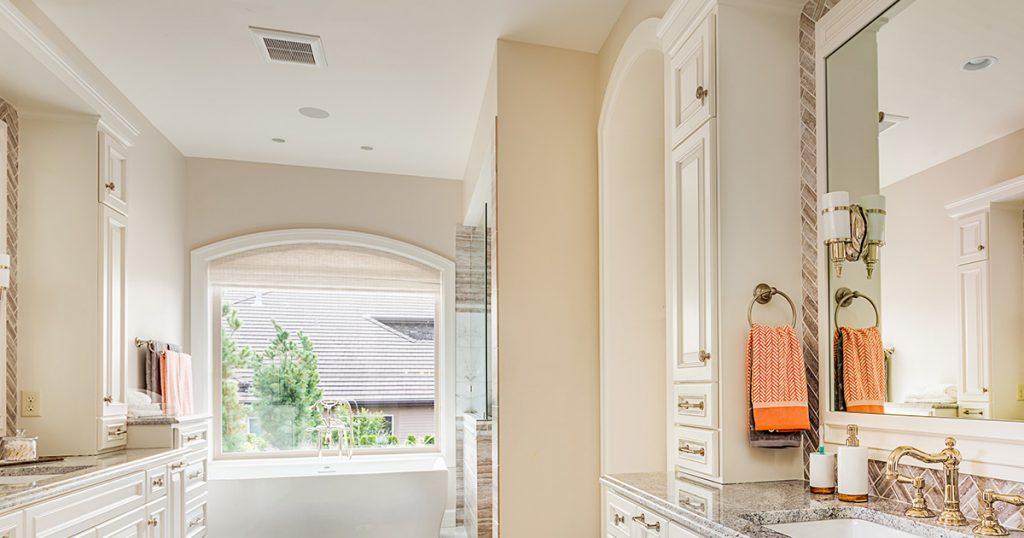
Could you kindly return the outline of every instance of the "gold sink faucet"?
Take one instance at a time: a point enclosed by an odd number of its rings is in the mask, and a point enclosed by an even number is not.
[[[979,504],[979,510],[981,521],[973,530],[974,534],[981,536],[1008,536],[1009,532],[999,523],[997,515],[992,507],[995,502],[1003,502],[1020,506],[1024,506],[1024,495],[1010,495],[998,493],[990,489],[986,489],[982,494]]]
[[[938,523],[949,526],[967,526],[967,519],[960,509],[959,492],[959,465],[962,459],[961,454],[955,447],[956,440],[950,436],[945,439],[946,448],[932,455],[910,446],[899,446],[890,453],[886,466],[886,478],[895,480],[900,483],[909,483],[916,489],[911,508],[906,511],[906,516],[920,518],[934,517],[934,513],[927,509],[923,493],[924,483],[923,478],[912,478],[898,472],[899,460],[904,456],[909,456],[922,462],[943,464],[945,478],[944,497],[944,506],[938,517]]]

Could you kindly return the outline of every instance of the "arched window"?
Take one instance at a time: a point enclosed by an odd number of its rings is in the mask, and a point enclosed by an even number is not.
[[[222,458],[255,455],[311,455],[326,443],[337,449],[338,436],[321,417],[322,402],[341,402],[340,413],[352,430],[346,442],[358,452],[438,451],[451,445],[450,420],[445,416],[450,354],[448,312],[452,305],[453,262],[408,244],[366,234],[324,230],[295,230],[250,235],[217,243],[193,252],[193,313],[194,347],[210,351],[210,407],[216,423],[215,455]]]

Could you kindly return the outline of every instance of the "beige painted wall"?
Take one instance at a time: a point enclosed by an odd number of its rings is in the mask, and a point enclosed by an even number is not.
[[[291,228],[319,227],[349,230],[376,234],[411,243],[454,260],[455,251],[455,225],[461,218],[461,182],[450,180],[210,159],[190,158],[186,160],[188,182],[186,240],[189,249],[243,234]]]
[[[623,80],[614,101],[609,104],[601,129],[601,242],[602,390],[602,469],[605,474],[633,472],[663,472],[665,468],[667,383],[666,346],[664,119],[664,55],[659,51],[647,51],[637,59]]]
[[[886,344],[896,347],[892,373],[893,397],[900,402],[907,392],[921,385],[937,383],[957,383],[957,295],[954,270],[957,264],[956,223],[944,210],[944,205],[1001,182],[1024,174],[1024,129],[1007,136],[888,186],[881,191],[887,198],[886,246],[882,250],[881,286],[885,304],[883,331]],[[992,372],[999,374],[997,365]]]
[[[477,226],[483,217],[483,205],[491,202],[493,185],[493,156],[495,128],[497,109],[497,79],[496,62],[492,60],[492,67],[489,75],[481,108],[463,180],[463,198],[462,202],[463,224],[470,226]]]
[[[597,96],[597,55],[505,41],[498,41],[498,136],[497,223],[498,347],[498,427],[500,532],[507,537],[548,536],[597,536],[599,532],[598,381],[597,161],[596,150]]]

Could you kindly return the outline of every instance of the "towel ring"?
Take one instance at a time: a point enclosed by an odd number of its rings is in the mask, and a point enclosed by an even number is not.
[[[753,294],[753,298],[749,305],[747,314],[748,318],[748,323],[753,327],[752,312],[755,303],[763,305],[769,303],[774,295],[779,295],[786,299],[792,311],[792,317],[791,326],[796,327],[797,311],[794,303],[788,295],[774,287],[768,285],[764,283],[760,283],[755,288]]]
[[[847,307],[851,305],[854,299],[862,298],[868,301],[871,305],[874,311],[876,320],[874,326],[876,328],[880,326],[880,314],[877,305],[870,297],[850,288],[842,287],[836,291],[835,296],[836,306],[833,320],[837,331],[839,328],[838,317],[839,309]]]

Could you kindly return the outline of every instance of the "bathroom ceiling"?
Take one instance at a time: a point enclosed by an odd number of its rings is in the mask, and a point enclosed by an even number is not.
[[[597,52],[627,0],[254,0],[36,0],[37,5],[186,156],[216,158],[462,179],[497,40],[504,38],[591,52]],[[321,36],[327,65],[323,68],[265,62],[249,29],[250,25]],[[331,112],[328,119],[314,119],[298,114],[301,107],[317,107]]]
[[[1021,24],[1024,19],[1024,3],[1019,0],[918,0],[909,3],[882,25],[878,33],[879,106],[886,113],[910,117],[880,135],[880,173],[883,187],[1024,128],[1024,100],[1020,97],[1024,82],[1024,40],[1020,39]],[[997,57],[998,63],[979,71],[965,71],[961,67],[968,59],[989,55]]]

